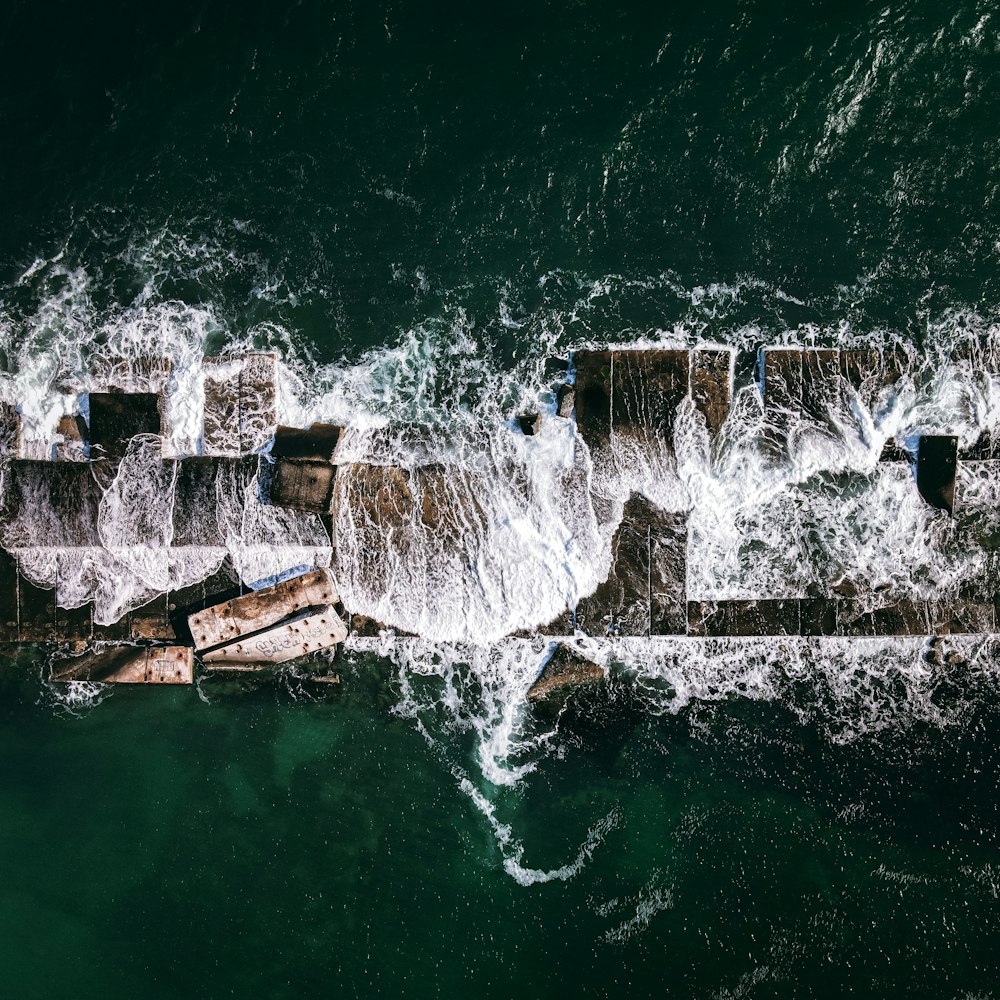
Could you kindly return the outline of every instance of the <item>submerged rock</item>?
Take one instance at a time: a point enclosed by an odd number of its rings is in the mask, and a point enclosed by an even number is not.
[[[529,701],[541,701],[564,688],[600,682],[605,678],[605,671],[601,666],[585,657],[576,650],[561,642],[526,694]]]

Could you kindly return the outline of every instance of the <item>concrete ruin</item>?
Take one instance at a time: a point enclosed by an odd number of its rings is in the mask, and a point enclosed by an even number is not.
[[[9,525],[28,506],[36,513],[34,538],[7,531],[0,554],[0,643],[45,643],[83,653],[54,667],[53,679],[137,683],[191,683],[195,654],[206,669],[253,670],[332,648],[348,637],[382,635],[386,627],[342,605],[329,565],[337,547],[332,526],[338,514],[348,513],[371,579],[388,589],[395,571],[384,541],[391,536],[397,559],[408,547],[438,545],[442,559],[462,563],[455,541],[484,531],[488,517],[466,470],[430,463],[409,468],[342,461],[343,428],[328,423],[296,428],[278,426],[277,359],[269,355],[206,359],[202,455],[176,459],[160,454],[165,410],[160,391],[92,391],[85,414],[62,417],[48,452],[25,446],[16,408],[0,405],[0,459],[6,467],[0,521]],[[937,601],[868,592],[862,583],[846,581],[825,593],[746,600],[691,600],[688,585],[689,525],[686,511],[662,509],[641,493],[632,493],[614,530],[608,574],[598,587],[537,632],[561,638],[580,633],[595,637],[888,636],[996,633],[1000,606],[993,580]],[[672,457],[679,409],[686,400],[700,416],[711,443],[724,433],[734,394],[734,352],[706,347],[697,349],[580,351],[573,358],[575,381],[556,386],[550,413],[516,416],[511,426],[527,436],[540,435],[546,420],[572,420],[596,467],[630,447]],[[906,373],[906,359],[899,351],[762,349],[755,365],[766,445],[777,456],[789,449],[789,427],[824,433],[832,406],[848,405],[850,393],[870,409]],[[152,533],[169,524],[162,537],[126,539],[120,544],[150,548],[143,558],[163,561],[162,583],[144,604],[111,621],[97,621],[91,604],[75,602],[73,585],[109,542],[101,505],[122,464],[134,461],[147,442],[164,507],[161,520],[148,519]],[[988,435],[962,450],[954,433],[921,437],[914,454],[896,440],[884,445],[881,462],[914,464],[915,487],[928,503],[951,514],[960,502],[955,481],[963,463],[980,463],[990,476],[1000,448]],[[215,513],[226,490],[254,495],[252,517],[277,517],[301,546],[302,562],[253,577],[223,554],[233,531]],[[540,681],[594,674],[591,667],[562,667],[565,651],[552,661]],[[184,562],[212,567],[192,581],[170,575]],[[265,566],[270,536],[261,528],[254,551]],[[163,372],[153,372],[146,389],[163,383]]]

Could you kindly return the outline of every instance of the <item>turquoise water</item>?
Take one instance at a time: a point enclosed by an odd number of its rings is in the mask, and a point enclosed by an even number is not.
[[[926,355],[997,334],[1000,18],[987,3],[630,5],[533,3],[483,10],[466,5],[179,3],[160,8],[12,3],[0,17],[0,343],[3,398],[43,397],[101,353],[198,355],[236,344],[280,350],[305,399],[330,398],[330,412],[466,427],[465,419],[495,426],[542,396],[560,358],[575,347],[619,343],[902,343]],[[105,691],[72,705],[41,681],[37,655],[4,666],[0,681],[0,968],[6,993],[15,997],[405,995],[759,997],[987,997],[997,995],[997,650],[984,647],[974,669],[923,673],[911,650],[838,686],[831,673],[788,670],[779,683],[757,683],[750,659],[724,661],[687,695],[656,698],[628,667],[554,717],[505,703],[508,660],[453,647],[401,668],[389,658],[353,653],[339,664],[344,684],[318,693],[293,678],[251,688],[207,682],[197,691]],[[490,749],[510,709],[510,745],[497,766]]]

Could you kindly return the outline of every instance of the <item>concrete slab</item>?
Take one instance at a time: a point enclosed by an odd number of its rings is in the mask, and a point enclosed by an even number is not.
[[[189,627],[196,649],[205,650],[262,630],[309,608],[332,606],[339,598],[331,572],[326,569],[319,569],[202,610],[190,616]]]
[[[801,634],[800,601],[793,599],[760,600],[705,602],[687,602],[689,635],[707,637],[746,636],[791,636]]]
[[[332,609],[327,608],[317,612],[212,650],[203,654],[203,661],[208,669],[225,669],[242,666],[279,664],[333,646],[346,639],[348,632],[346,625]]]
[[[162,397],[152,393],[89,393],[89,435],[92,457],[118,460],[124,456],[129,442],[134,436],[148,434],[161,436],[163,431],[162,422]]]
[[[727,417],[731,402],[732,371],[734,356],[731,350],[700,348],[691,351],[690,385],[692,398],[699,411],[703,414],[711,437],[717,435]]]

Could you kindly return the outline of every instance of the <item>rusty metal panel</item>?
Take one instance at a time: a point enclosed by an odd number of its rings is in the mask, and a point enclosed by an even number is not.
[[[319,569],[197,612],[189,617],[189,625],[196,648],[203,651],[266,628],[308,608],[330,606],[339,599],[331,571],[327,569]]]
[[[203,660],[208,667],[224,669],[228,666],[245,666],[253,664],[277,664],[333,646],[345,640],[348,634],[346,625],[333,610],[329,608],[319,612],[273,628],[267,631],[250,636],[203,654]]]

